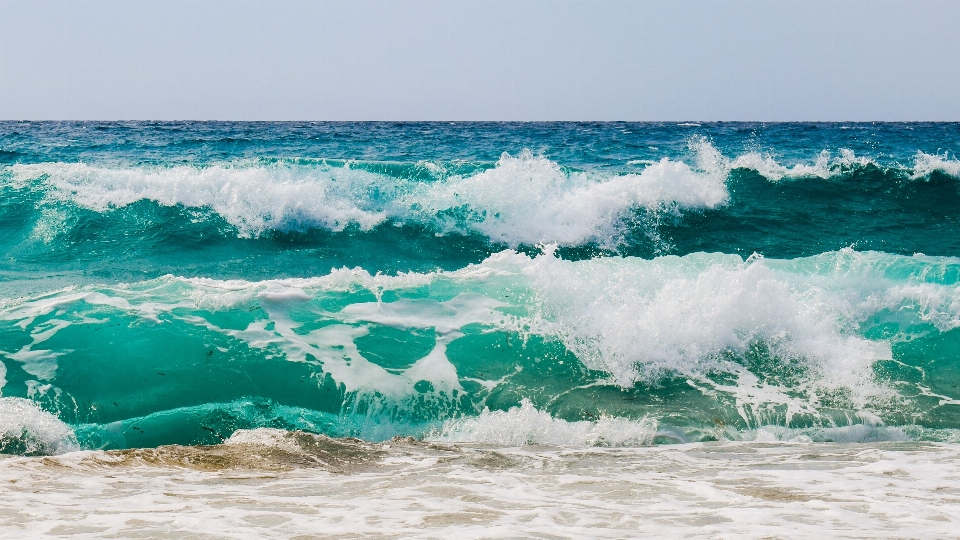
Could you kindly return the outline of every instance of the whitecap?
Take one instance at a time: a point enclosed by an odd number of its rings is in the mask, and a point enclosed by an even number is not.
[[[724,171],[713,168],[695,170],[685,163],[665,158],[646,167],[638,174],[604,176],[583,172],[566,173],[557,163],[526,151],[515,157],[504,154],[495,168],[467,177],[456,177],[434,184],[424,184],[405,199],[426,218],[437,216],[447,227],[479,231],[492,239],[512,246],[547,242],[574,245],[590,242],[610,244],[622,229],[622,219],[633,209],[657,210],[663,208],[714,208],[727,202],[729,194],[726,188]],[[448,218],[444,214],[455,209],[461,209],[459,216]]]
[[[937,154],[928,154],[921,151],[918,151],[915,157],[915,163],[912,176],[913,179],[929,178],[932,173],[937,172],[956,178],[960,178],[960,160],[950,157],[949,153]]]
[[[76,437],[72,429],[53,415],[42,410],[33,402],[24,398],[5,397],[0,399],[0,453],[14,453],[24,455],[53,455],[80,450]]]
[[[608,446],[615,447],[651,445],[657,431],[657,421],[646,418],[635,420],[617,417],[605,417],[592,421],[567,421],[555,418],[545,411],[537,410],[528,399],[524,399],[520,406],[504,411],[484,410],[479,416],[449,421],[440,430],[427,436],[428,441],[491,444],[502,446],[551,445],[560,446]]]
[[[504,153],[494,167],[471,175],[442,175],[431,181],[414,181],[351,168],[349,163],[337,167],[322,163],[230,164],[199,166],[109,168],[78,163],[17,164],[10,167],[15,188],[41,190],[52,201],[68,202],[102,213],[148,199],[164,206],[210,209],[236,228],[240,236],[253,237],[271,230],[299,230],[315,227],[338,231],[354,224],[365,231],[389,220],[436,225],[446,232],[479,233],[512,246],[542,242],[573,244],[593,241],[609,245],[622,228],[621,221],[632,209],[713,208],[726,203],[728,197],[723,170],[694,170],[685,163],[665,158],[647,165],[639,174],[620,174],[568,171],[553,161],[525,150],[515,157]],[[48,242],[64,224],[62,218],[36,230],[36,237]]]

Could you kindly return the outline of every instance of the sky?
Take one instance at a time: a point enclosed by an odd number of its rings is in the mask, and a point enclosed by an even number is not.
[[[735,121],[960,121],[960,0],[230,0],[0,0],[0,119],[181,120],[662,120]]]

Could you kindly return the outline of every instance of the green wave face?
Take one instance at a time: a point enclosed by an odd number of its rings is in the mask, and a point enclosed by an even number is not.
[[[27,397],[74,427],[81,447],[115,448],[220,442],[237,429],[267,426],[378,440],[398,435],[435,436],[464,419],[483,417],[483,410],[519,410],[526,405],[570,424],[607,418],[656,423],[660,442],[736,437],[765,426],[812,430],[852,425],[920,426],[931,430],[960,428],[954,412],[960,380],[952,359],[958,346],[960,260],[845,250],[794,260],[743,259],[736,255],[696,254],[645,259],[612,257],[575,262],[561,260],[550,249],[535,258],[509,250],[457,271],[374,276],[361,269],[340,269],[321,277],[253,282],[167,277],[127,285],[74,287],[5,304],[0,312],[6,371],[3,397]]]

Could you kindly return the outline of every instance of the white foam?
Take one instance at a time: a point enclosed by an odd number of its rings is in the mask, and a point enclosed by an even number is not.
[[[71,428],[54,416],[42,410],[29,400],[21,398],[6,397],[0,399],[0,447],[32,455],[40,454],[53,455],[80,450],[77,440]]]
[[[776,160],[772,155],[756,151],[743,154],[730,159],[722,158],[727,169],[747,169],[755,171],[768,180],[775,182],[787,179],[815,178],[828,179],[857,168],[872,166],[888,170],[893,169],[907,175],[911,179],[928,179],[933,172],[937,172],[960,179],[960,161],[948,153],[938,154],[928,154],[918,150],[914,158],[913,168],[896,165],[883,165],[868,157],[858,156],[850,149],[841,148],[836,156],[825,149],[810,162],[801,162],[785,165]]]
[[[10,359],[22,363],[25,372],[36,377],[41,380],[50,380],[54,378],[58,367],[57,358],[66,354],[71,351],[32,350],[28,344],[15,353],[6,353],[0,352]]]
[[[753,540],[775,537],[808,540],[828,538],[954,538],[960,518],[956,502],[956,480],[960,474],[960,446],[937,444],[783,444],[755,443],[695,444],[616,449],[498,448],[466,446],[445,451],[401,444],[383,450],[383,459],[366,470],[337,475],[325,469],[201,471],[172,465],[124,463],[104,453],[80,453],[54,458],[6,458],[0,468],[0,510],[6,518],[0,525],[0,536],[9,538],[82,537],[130,538],[145,537],[169,538],[198,537],[248,539],[342,536],[474,539],[516,537],[584,538],[733,538]]]
[[[288,437],[289,432],[283,430],[271,428],[257,428],[255,429],[244,429],[236,430],[230,437],[225,440],[223,444],[230,445],[251,445],[258,446],[275,447],[295,452],[300,450],[295,441]]]
[[[38,164],[18,164],[11,167],[16,182],[23,187],[37,180],[50,189],[49,194],[97,211],[126,206],[141,200],[152,200],[166,206],[209,207],[237,228],[243,236],[258,235],[269,229],[294,229],[318,225],[331,230],[341,230],[352,222],[367,230],[384,220],[386,215],[376,209],[376,195],[382,176],[345,168],[309,167],[290,165],[233,167],[220,165],[205,167],[106,168],[77,163],[42,163]]]
[[[726,179],[731,169],[752,169],[770,181],[805,178],[827,179],[859,167],[879,164],[842,147],[835,156],[825,149],[811,161],[783,164],[770,154],[754,151],[730,158],[722,155],[705,137],[690,138],[693,166],[677,159],[629,160],[628,165],[644,166],[640,173],[616,174],[565,170],[560,164],[526,150],[515,156],[504,153],[494,167],[469,175],[450,174],[441,164],[423,162],[420,166],[434,177],[427,181],[383,175],[350,167],[350,163],[335,166],[325,163],[281,162],[270,164],[250,162],[196,166],[111,168],[77,163],[16,164],[8,167],[14,187],[43,190],[52,200],[67,201],[101,212],[149,199],[160,204],[211,209],[237,228],[241,236],[256,236],[271,230],[300,230],[316,226],[337,232],[354,223],[365,231],[388,220],[436,225],[446,232],[479,233],[509,245],[548,243],[575,245],[591,242],[615,246],[631,213],[639,208],[651,211],[718,208],[729,201]],[[934,170],[960,178],[960,162],[946,154],[916,153],[914,167],[908,170],[911,178],[927,178]],[[61,211],[46,207],[32,234],[36,239],[48,242],[69,224]]]
[[[607,372],[615,382],[627,388],[639,381],[651,383],[663,376],[682,376],[704,391],[720,390],[735,397],[747,424],[754,424],[747,408],[755,413],[766,404],[785,404],[788,418],[800,412],[816,414],[821,394],[845,389],[857,408],[896,406],[900,399],[895,391],[873,379],[872,365],[878,360],[892,358],[891,341],[863,338],[858,326],[876,316],[898,320],[901,328],[924,333],[917,323],[928,323],[944,331],[960,325],[960,288],[953,284],[924,283],[917,275],[891,279],[884,275],[884,267],[919,263],[913,258],[871,253],[861,254],[849,249],[797,261],[768,261],[758,257],[745,261],[736,255],[702,254],[646,260],[637,258],[606,258],[577,262],[561,261],[548,253],[535,259],[507,252],[484,262],[504,269],[512,267],[526,278],[539,323],[531,323],[532,330],[557,335],[587,366]],[[796,376],[787,389],[767,383],[737,361],[759,343],[769,350],[774,364],[787,365]],[[722,384],[708,376],[712,373],[729,373],[737,382]],[[916,274],[929,278],[933,271],[919,270],[928,263],[920,263]],[[890,339],[910,339],[905,333]]]
[[[401,299],[388,303],[357,303],[344,307],[339,314],[346,322],[370,322],[398,328],[433,328],[439,335],[448,334],[459,330],[465,325],[475,323],[492,324],[501,319],[502,315],[495,310],[508,304],[474,293],[463,293],[450,300],[443,302],[427,299]]]
[[[840,322],[847,309],[845,301],[799,276],[770,269],[761,259],[746,262],[736,255],[695,254],[682,257],[661,257],[653,260],[610,258],[576,262],[562,261],[549,254],[532,259],[515,258],[541,301],[546,317],[556,323],[568,346],[591,365],[605,369],[626,387],[639,379],[655,378],[667,372],[696,377],[725,363],[719,356],[724,351],[744,352],[759,339],[787,357],[799,355],[828,364],[847,364],[856,372],[867,362],[890,356],[889,348],[855,336]]]
[[[895,427],[889,427],[872,423],[860,423],[845,426],[792,429],[781,426],[765,426],[752,430],[746,430],[740,433],[728,433],[733,439],[746,441],[767,442],[804,443],[817,442],[848,443],[893,442],[905,441],[911,439],[902,429]]]
[[[549,445],[562,446],[609,446],[614,447],[650,445],[657,431],[657,422],[651,419],[633,420],[615,417],[606,417],[593,421],[567,421],[552,417],[549,413],[538,410],[525,398],[520,406],[504,411],[484,411],[476,417],[466,418],[447,422],[440,431],[428,436],[429,440],[444,442],[493,444],[500,446]]]
[[[366,230],[388,219],[436,224],[450,231],[478,232],[511,245],[551,242],[574,244],[590,241],[608,243],[618,230],[625,213],[635,208],[712,208],[725,203],[728,197],[723,176],[712,171],[695,171],[682,162],[665,159],[650,164],[639,174],[611,175],[564,171],[557,163],[525,151],[515,157],[504,154],[494,168],[468,176],[448,176],[432,182],[421,182],[342,167],[291,164],[255,165],[244,164],[201,167],[108,168],[76,163],[17,164],[10,167],[15,187],[37,186],[56,200],[65,200],[101,212],[149,199],[166,206],[179,205],[194,208],[210,208],[236,227],[242,236],[255,236],[272,229],[286,230],[319,227],[338,231],[353,223]],[[48,241],[63,221],[46,219],[35,236]]]
[[[282,295],[279,300],[261,294],[258,298],[259,305],[270,318],[250,323],[245,330],[221,329],[198,317],[184,316],[181,320],[202,325],[240,340],[255,348],[277,348],[288,361],[319,363],[328,374],[349,392],[356,392],[356,400],[365,402],[370,409],[401,404],[420,395],[415,385],[426,380],[435,391],[450,396],[452,391],[462,391],[456,369],[446,357],[446,347],[452,341],[462,336],[459,329],[466,324],[490,324],[502,317],[494,310],[503,304],[481,295],[464,293],[449,300],[441,301],[430,299],[401,299],[395,302],[354,303],[335,313],[313,311],[327,318],[342,320],[344,324],[332,324],[304,333],[298,331],[303,323],[294,320],[290,313],[296,309],[311,309],[310,304],[298,295]],[[370,332],[368,322],[407,329],[412,328],[432,329],[435,333],[435,345],[430,352],[403,370],[389,371],[361,355],[355,341]]]
[[[12,360],[22,363],[23,370],[41,380],[49,380],[54,378],[58,367],[57,358],[73,351],[68,350],[58,351],[39,349],[34,348],[39,344],[49,339],[61,330],[72,324],[71,322],[57,319],[49,319],[38,325],[31,333],[32,342],[15,352],[0,351],[1,354]],[[0,321],[5,317],[0,313]]]
[[[856,156],[852,150],[846,149],[840,149],[839,156],[833,157],[829,151],[823,150],[812,163],[796,163],[790,166],[783,165],[770,155],[757,152],[750,152],[736,157],[729,161],[729,168],[734,169],[740,168],[754,170],[770,181],[779,181],[785,179],[816,178],[827,179],[849,170],[854,167],[861,167],[877,164],[869,158]]]
[[[946,153],[942,154],[928,154],[921,151],[918,151],[915,157],[915,163],[912,176],[913,179],[929,178],[933,172],[937,172],[957,178],[960,178],[960,161]]]
[[[504,154],[494,168],[469,177],[454,177],[435,184],[426,184],[410,196],[411,206],[418,205],[430,217],[452,209],[464,208],[468,211],[467,226],[495,240],[512,245],[551,242],[574,245],[592,241],[606,244],[616,237],[626,212],[636,208],[655,210],[662,208],[714,208],[727,202],[729,196],[725,184],[725,175],[714,170],[696,171],[685,163],[665,158],[644,168],[641,173],[602,177],[587,173],[567,173],[556,163],[526,151],[515,157]],[[449,227],[453,220],[446,220]]]

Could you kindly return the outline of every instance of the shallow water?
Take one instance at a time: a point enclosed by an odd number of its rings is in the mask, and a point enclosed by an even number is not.
[[[688,537],[701,538],[942,538],[954,536],[960,516],[960,447],[938,443],[698,443],[639,448],[493,447],[482,445],[442,445],[399,440],[378,444],[300,436],[299,447],[291,434],[258,431],[242,433],[226,444],[212,447],[164,447],[153,450],[89,451],[44,458],[5,457],[0,468],[0,534],[5,537],[242,538],[488,538],[495,537],[562,538]]]

